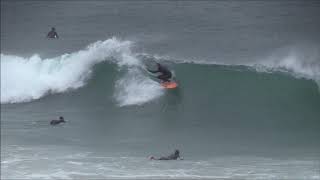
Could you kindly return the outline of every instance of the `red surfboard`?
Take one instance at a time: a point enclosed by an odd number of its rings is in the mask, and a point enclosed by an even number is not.
[[[161,86],[167,89],[173,89],[178,87],[178,84],[176,82],[170,81],[172,82],[163,82],[162,81]]]

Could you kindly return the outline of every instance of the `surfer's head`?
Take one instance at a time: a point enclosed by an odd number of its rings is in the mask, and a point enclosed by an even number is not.
[[[178,149],[176,149],[174,154],[176,155],[180,155],[178,154],[180,153]]]
[[[65,122],[64,118],[61,116],[60,115],[59,119],[61,122]]]
[[[55,28],[53,27],[50,29],[53,31],[55,31]]]

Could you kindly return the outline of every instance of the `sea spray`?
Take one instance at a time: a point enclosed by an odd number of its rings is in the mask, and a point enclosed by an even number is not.
[[[25,102],[40,98],[48,93],[60,93],[72,89],[76,89],[83,86],[88,78],[90,77],[92,66],[100,62],[105,61],[108,59],[118,58],[120,66],[122,65],[121,58],[124,56],[130,56],[125,54],[130,52],[130,46],[131,42],[127,41],[120,41],[115,38],[112,38],[105,41],[98,41],[88,46],[85,50],[81,50],[70,54],[66,54],[50,59],[41,59],[38,55],[34,55],[29,58],[1,54],[1,103],[14,103]]]
[[[140,105],[158,97],[159,97],[164,94],[164,90],[158,83],[154,81],[149,78],[146,78],[143,73],[136,68],[132,69],[130,69],[116,82],[115,91],[115,97],[120,106],[135,105]]]
[[[70,54],[66,54],[50,59],[43,59],[36,54],[28,58],[10,55],[1,54],[1,103],[15,103],[26,102],[41,98],[47,94],[54,93],[60,93],[79,88],[85,85],[90,77],[94,65],[104,61],[108,61],[117,64],[118,70],[123,70],[127,72],[122,76],[114,83],[110,84],[115,86],[115,90],[114,96],[120,106],[129,105],[139,105],[151,100],[162,95],[162,90],[157,82],[153,81],[147,76],[142,73],[143,69],[143,65],[135,56],[131,51],[132,42],[128,41],[121,41],[115,38],[112,38],[104,41],[98,41],[90,45],[85,49]]]

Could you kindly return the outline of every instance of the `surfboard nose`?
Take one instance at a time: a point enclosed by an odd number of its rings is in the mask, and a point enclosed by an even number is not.
[[[175,82],[162,82],[161,85],[162,86],[167,89],[173,89],[177,87],[179,85]]]

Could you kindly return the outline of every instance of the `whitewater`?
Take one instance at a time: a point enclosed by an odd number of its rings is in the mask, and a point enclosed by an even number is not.
[[[156,82],[138,77],[139,73],[134,69],[138,69],[140,63],[130,51],[131,42],[127,41],[120,41],[114,38],[103,41],[99,41],[92,44],[83,50],[69,54],[65,54],[55,58],[49,59],[42,59],[36,54],[29,58],[25,58],[17,56],[1,54],[1,103],[13,103],[24,102],[41,98],[47,94],[64,92],[82,87],[86,82],[90,76],[94,65],[104,61],[113,61],[120,67],[126,66],[130,69],[125,77],[117,82],[118,93],[117,98],[119,101],[120,105],[131,104],[139,104],[154,98],[161,94],[161,88],[157,86]],[[136,93],[142,94],[137,99],[132,96]],[[143,84],[138,85],[138,81]],[[153,93],[148,90],[152,89]]]

